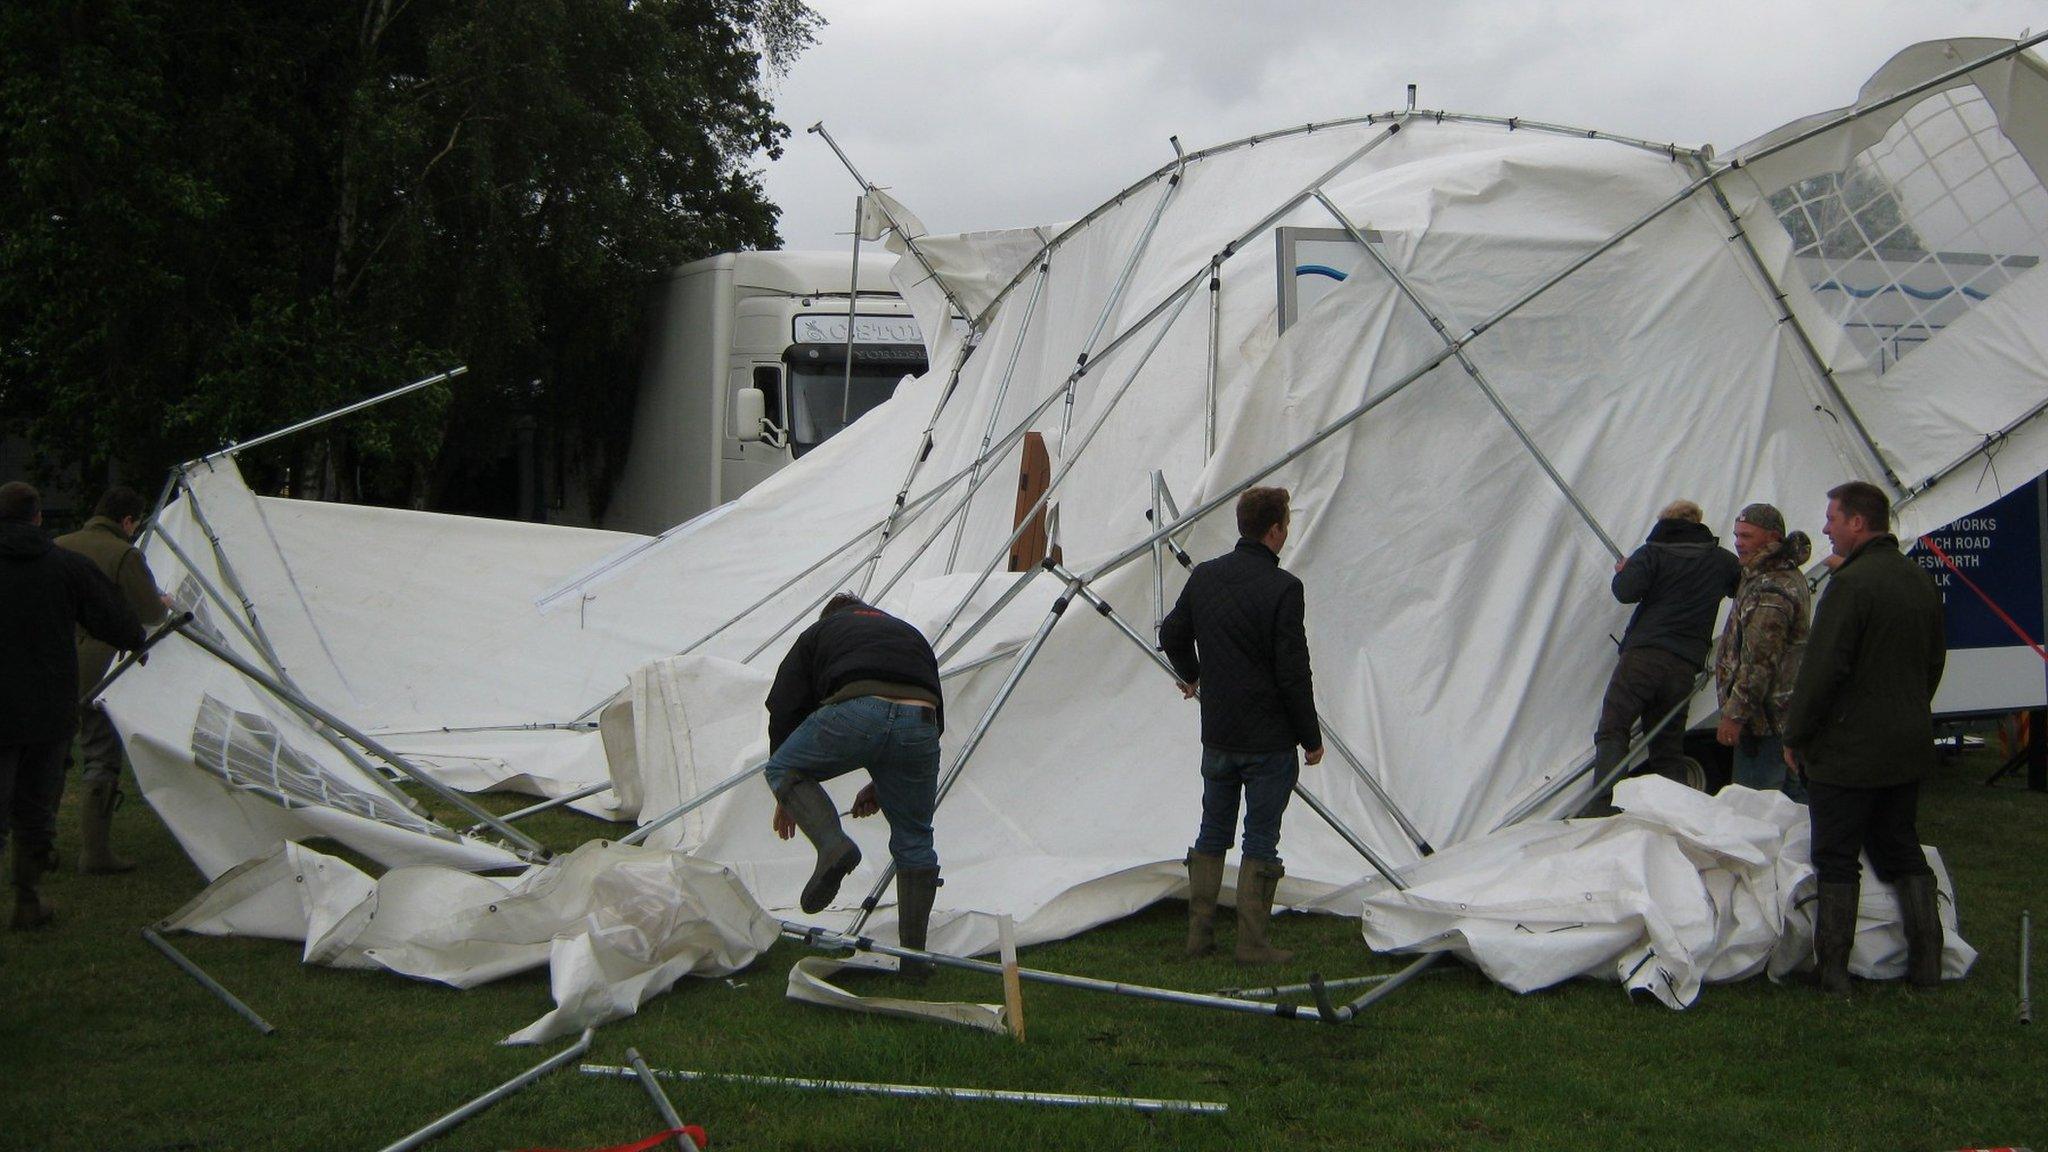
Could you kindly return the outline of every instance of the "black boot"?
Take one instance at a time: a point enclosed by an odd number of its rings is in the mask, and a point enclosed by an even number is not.
[[[1816,983],[1823,994],[1846,995],[1850,992],[1849,959],[1856,931],[1859,882],[1823,883],[1819,886],[1818,909],[1815,922]]]
[[[926,950],[929,922],[937,888],[942,885],[939,869],[935,868],[907,868],[899,870],[895,881],[898,898],[898,933],[900,945],[907,949]],[[931,960],[901,959],[899,971],[902,976],[916,983],[923,983],[935,972],[935,965]]]
[[[800,906],[806,914],[816,914],[831,905],[844,878],[860,864],[861,854],[857,846],[842,830],[835,805],[822,787],[813,781],[801,780],[787,785],[777,799],[817,851],[817,863],[801,894]]]
[[[1596,753],[1590,777],[1597,783],[1626,758],[1628,749],[1625,743],[1601,743],[1596,745]],[[1606,817],[1620,814],[1620,810],[1613,803],[1613,782],[1599,789],[1580,810],[1580,815],[1586,817]]]
[[[112,813],[119,807],[122,795],[115,780],[95,780],[87,784],[85,797],[81,807],[81,851],[79,869],[85,875],[105,875],[127,873],[135,869],[134,863],[115,855],[110,846]]]
[[[1940,987],[1944,930],[1939,917],[1935,882],[1931,875],[1918,875],[1901,878],[1895,886],[1900,905],[1908,953],[1907,974],[1910,984],[1915,988],[1930,989]]]
[[[54,853],[28,849],[19,838],[13,843],[12,878],[16,899],[10,926],[13,930],[22,931],[38,929],[50,924],[55,918],[54,911],[40,899],[39,886],[40,877]]]

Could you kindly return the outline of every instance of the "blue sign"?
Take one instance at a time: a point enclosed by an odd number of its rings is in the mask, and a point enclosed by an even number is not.
[[[1934,576],[1944,598],[1949,649],[2009,648],[2026,644],[1957,574],[1965,576],[2037,642],[2042,639],[2044,590],[2038,489],[2040,480],[2015,490],[1983,509],[1928,534],[1955,565],[1954,571],[1930,550],[1915,543],[1909,553]]]

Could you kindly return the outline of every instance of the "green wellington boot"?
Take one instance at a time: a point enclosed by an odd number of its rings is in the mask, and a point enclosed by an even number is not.
[[[12,877],[16,900],[10,927],[18,931],[33,930],[46,926],[55,919],[54,911],[40,899],[39,880],[47,862],[41,854],[24,851],[23,843],[18,839],[13,843]]]
[[[1930,874],[1902,878],[1895,886],[1900,904],[1908,952],[1907,978],[1914,988],[1931,989],[1940,987],[1944,930],[1939,917],[1935,880]]]
[[[907,868],[899,870],[895,882],[898,899],[898,933],[900,945],[905,948],[923,950],[927,947],[929,921],[937,889],[943,884],[938,868]],[[899,972],[905,979],[921,984],[930,978],[936,967],[932,961],[904,959],[900,961]]]
[[[81,807],[82,846],[79,869],[85,875],[105,875],[126,873],[134,870],[135,864],[114,854],[110,846],[111,819],[122,798],[116,781],[101,780],[88,783]]]
[[[1237,934],[1234,958],[1241,964],[1263,965],[1284,963],[1292,958],[1293,952],[1270,947],[1267,941],[1267,930],[1273,895],[1285,869],[1278,861],[1265,861],[1247,858],[1241,861],[1236,906]]]
[[[1225,863],[1224,855],[1200,853],[1190,849],[1185,860],[1189,878],[1189,927],[1185,955],[1191,958],[1206,956],[1214,951],[1214,928]]]
[[[1848,966],[1856,929],[1859,883],[1824,883],[1819,886],[1818,908],[1815,932],[1816,982],[1821,992],[1828,995],[1848,995],[1851,989]]]
[[[822,787],[815,782],[801,780],[788,785],[777,799],[817,851],[817,863],[801,894],[800,905],[805,914],[815,914],[831,905],[842,882],[860,863],[861,851],[842,830],[835,805]]]

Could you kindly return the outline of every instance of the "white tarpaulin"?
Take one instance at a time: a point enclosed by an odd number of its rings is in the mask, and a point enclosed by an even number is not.
[[[1673,497],[1696,499],[1723,530],[1738,507],[1767,499],[1814,533],[1830,486],[1859,477],[1893,494],[1904,536],[1939,526],[2047,469],[2048,195],[2040,180],[2048,75],[2024,54],[1927,86],[1945,70],[2001,46],[1972,41],[1902,53],[1857,107],[1910,95],[1863,118],[1810,117],[1718,161],[1704,152],[1487,117],[1399,113],[1295,129],[1188,154],[1068,227],[918,239],[976,314],[970,342],[914,260],[897,265],[932,347],[934,371],[729,507],[658,539],[255,497],[225,462],[196,469],[163,530],[211,587],[217,628],[244,656],[280,665],[310,697],[460,786],[561,794],[613,778],[585,810],[648,820],[749,768],[764,749],[759,694],[783,649],[835,587],[859,588],[922,628],[948,656],[945,767],[960,771],[935,820],[945,875],[932,945],[962,952],[992,948],[994,915],[1013,915],[1024,944],[1077,932],[1183,890],[1179,862],[1199,817],[1196,707],[1107,615],[1067,612],[1021,673],[1015,653],[1047,617],[1061,579],[1005,572],[1024,432],[1040,432],[1054,460],[1053,522],[1066,563],[1142,638],[1184,577],[1151,548],[1154,473],[1183,513],[1176,536],[1198,560],[1231,547],[1231,499],[1253,480],[1293,490],[1293,533],[1283,562],[1304,579],[1319,709],[1337,747],[1301,780],[1325,811],[1289,810],[1283,900],[1351,911],[1378,880],[1356,846],[1437,885],[1464,852],[1555,852],[1546,835],[1641,862],[1645,876],[1744,877],[1733,923],[1657,891],[1614,916],[1588,972],[1616,976],[1617,957],[1697,953],[1671,985],[1745,975],[1776,932],[1747,833],[1627,819],[1600,833],[1495,829],[1564,813],[1585,796],[1594,714],[1627,611],[1606,592],[1611,569]],[[332,836],[386,863],[488,867],[502,849],[317,801],[315,814],[195,765],[195,728],[208,693],[285,731],[297,758],[367,794],[376,780],[292,715],[174,643],[109,697],[153,801],[210,876],[304,836]],[[809,854],[772,836],[767,789],[747,780],[651,838],[725,865],[769,908],[793,907]],[[826,920],[852,917],[887,859],[880,820],[851,824],[867,855]],[[150,562],[175,585],[189,570],[158,539]],[[1490,943],[1473,956],[1501,973],[1519,970]],[[833,784],[842,807],[862,781]]]

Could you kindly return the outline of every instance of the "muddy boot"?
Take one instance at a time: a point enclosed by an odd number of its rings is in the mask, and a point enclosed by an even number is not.
[[[114,854],[109,846],[111,819],[122,798],[116,782],[111,780],[97,780],[88,783],[81,807],[82,846],[79,869],[83,875],[105,875],[125,873],[134,870],[135,864]]]
[[[1293,952],[1270,947],[1267,942],[1267,930],[1273,895],[1284,870],[1279,861],[1266,861],[1247,858],[1241,861],[1236,906],[1237,934],[1234,958],[1241,964],[1263,965],[1284,963],[1292,958]]]
[[[861,854],[857,846],[842,831],[835,805],[822,787],[814,781],[800,780],[788,785],[777,799],[816,849],[817,863],[801,894],[800,907],[807,914],[816,914],[831,905],[845,877],[860,864]]]
[[[39,879],[46,863],[43,853],[26,851],[22,842],[16,839],[13,846],[12,877],[16,895],[16,901],[10,927],[18,931],[34,930],[46,926],[55,919],[54,911],[39,898]]]
[[[1907,978],[1914,988],[1931,989],[1940,987],[1944,930],[1939,917],[1935,882],[1931,874],[1903,877],[1895,886],[1900,905],[1907,948]]]
[[[1190,849],[1185,860],[1189,878],[1189,928],[1185,956],[1192,958],[1206,956],[1214,951],[1214,927],[1224,868],[1224,855],[1200,853]]]
[[[898,898],[898,933],[900,945],[904,948],[926,950],[929,922],[937,888],[942,885],[938,868],[907,868],[899,870],[895,881]],[[932,961],[905,959],[900,960],[899,975],[912,982],[922,984],[934,973],[936,966]]]
[[[1848,965],[1856,930],[1859,883],[1822,883],[1819,888],[1815,933],[1816,983],[1822,993],[1828,995],[1848,995],[1851,989]]]

